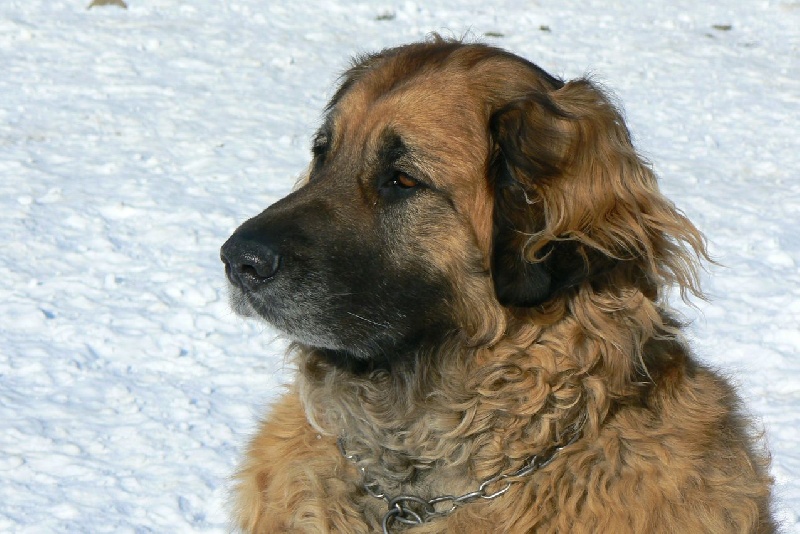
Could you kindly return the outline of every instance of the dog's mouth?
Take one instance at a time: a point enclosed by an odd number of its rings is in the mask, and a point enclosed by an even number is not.
[[[292,341],[296,341],[310,346],[333,349],[338,348],[335,338],[331,333],[318,325],[312,328],[315,321],[311,318],[297,320],[296,317],[302,317],[307,314],[293,311],[292,302],[287,303],[281,299],[271,298],[266,287],[252,288],[242,282],[241,278],[233,274],[227,274],[231,268],[226,264],[226,272],[228,279],[228,287],[229,305],[234,312],[240,316],[265,322],[275,328]],[[263,286],[270,285],[264,280]]]
[[[335,331],[324,317],[330,313],[331,303],[327,302],[322,288],[315,288],[312,281],[315,277],[305,272],[298,282],[297,268],[287,267],[280,255],[264,242],[252,239],[246,232],[242,234],[237,232],[222,247],[220,253],[228,283],[229,302],[233,311],[243,317],[261,320],[272,326],[294,341],[315,347],[338,350],[349,347],[350,343],[344,342],[341,333]]]
[[[245,317],[257,317],[258,315],[250,301],[252,293],[248,292],[248,287],[254,285],[257,279],[258,274],[252,266],[241,265],[234,260],[230,249],[229,242],[226,242],[221,251],[220,258],[224,266],[225,275],[228,282],[228,293],[230,306],[233,311],[239,315]]]
[[[253,318],[260,317],[250,302],[248,294],[242,287],[235,283],[228,276],[228,296],[230,308],[237,314],[243,317]]]

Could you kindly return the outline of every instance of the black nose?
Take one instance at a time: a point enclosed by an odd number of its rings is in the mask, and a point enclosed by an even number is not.
[[[228,278],[232,283],[246,289],[254,289],[274,277],[280,267],[281,261],[279,254],[265,243],[245,237],[239,236],[235,232],[221,248],[221,259],[225,265],[225,271]]]

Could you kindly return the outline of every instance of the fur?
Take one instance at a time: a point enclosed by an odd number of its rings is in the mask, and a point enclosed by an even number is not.
[[[489,46],[434,39],[357,58],[328,106],[326,118],[314,140],[310,170],[296,191],[242,225],[221,249],[236,311],[267,320],[292,339],[298,378],[263,421],[237,473],[233,507],[236,524],[245,532],[377,532],[387,504],[365,493],[358,468],[363,468],[388,495],[409,494],[425,498],[473,491],[485,479],[518,469],[532,454],[545,454],[578,436],[541,469],[514,481],[504,496],[463,505],[450,515],[407,530],[415,533],[773,532],[767,455],[742,412],[735,391],[721,375],[696,361],[681,339],[681,325],[671,317],[664,294],[670,287],[702,297],[697,281],[698,260],[707,258],[703,235],[659,191],[653,170],[635,151],[622,116],[610,98],[590,80],[561,81],[522,58]],[[339,438],[359,465],[344,459],[336,444]]]

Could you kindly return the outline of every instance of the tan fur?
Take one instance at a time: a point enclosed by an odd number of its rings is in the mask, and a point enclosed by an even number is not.
[[[387,504],[364,493],[356,466],[344,459],[335,445],[338,437],[388,494],[411,493],[425,498],[473,491],[483,479],[519,468],[530,455],[544,453],[579,432],[579,440],[563,449],[548,466],[514,484],[502,498],[465,505],[449,516],[408,530],[419,533],[644,533],[773,533],[767,455],[759,449],[731,387],[715,372],[697,363],[679,339],[679,327],[669,316],[663,294],[668,285],[697,294],[696,261],[706,253],[701,233],[659,192],[654,174],[635,152],[622,118],[608,98],[586,79],[553,88],[513,56],[488,47],[432,42],[389,51],[365,59],[350,72],[331,105],[336,135],[334,144],[354,159],[370,157],[380,129],[390,123],[412,140],[431,179],[450,197],[454,210],[418,210],[396,224],[409,228],[387,254],[421,257],[458,287],[458,298],[450,304],[461,328],[412,368],[394,372],[382,368],[364,376],[335,367],[309,346],[296,345],[292,354],[298,366],[297,383],[277,402],[250,445],[237,477],[234,516],[245,532],[376,533]],[[601,270],[540,305],[522,308],[501,306],[494,294],[490,264],[495,210],[502,210],[516,227],[520,256],[537,263],[551,244],[570,246],[576,263]],[[505,141],[514,143],[539,166],[512,168],[518,184],[500,196],[491,186],[500,149]]]

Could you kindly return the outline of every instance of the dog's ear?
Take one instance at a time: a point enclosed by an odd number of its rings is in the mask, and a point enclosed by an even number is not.
[[[495,193],[492,273],[499,302],[507,306],[535,306],[565,289],[605,280],[617,286],[634,285],[650,298],[656,299],[657,288],[672,281],[697,294],[695,255],[706,257],[703,235],[659,192],[654,173],[635,151],[622,117],[606,95],[587,80],[576,80],[549,92],[538,90],[507,103],[492,114],[490,126],[495,152],[489,167]]]
[[[498,301],[505,306],[530,307],[546,301],[558,290],[578,282],[582,276],[579,264],[568,266],[568,253],[573,247],[547,235],[548,211],[542,189],[548,183],[557,182],[564,173],[565,155],[569,142],[564,126],[567,116],[546,93],[537,91],[506,104],[491,116],[490,128],[496,149],[490,167],[490,176],[493,182],[495,196],[492,259],[492,273]]]

